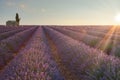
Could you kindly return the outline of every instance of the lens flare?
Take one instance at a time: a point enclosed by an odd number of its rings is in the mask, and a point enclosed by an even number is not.
[[[115,16],[115,21],[120,23],[120,13]]]

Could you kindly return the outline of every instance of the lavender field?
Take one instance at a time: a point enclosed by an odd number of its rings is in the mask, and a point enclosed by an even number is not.
[[[10,27],[0,26],[0,80],[120,80],[120,27],[118,26],[103,26],[97,25],[99,26],[30,26]]]

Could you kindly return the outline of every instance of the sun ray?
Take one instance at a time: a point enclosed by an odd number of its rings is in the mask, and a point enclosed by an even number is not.
[[[116,29],[116,26],[112,26],[110,29],[105,35],[101,41],[97,44],[96,48],[101,49],[103,51],[105,51],[107,47],[111,44],[112,44],[111,39]]]
[[[116,46],[118,42],[118,36],[117,38],[118,34],[117,35],[119,28],[120,27],[117,27],[114,35],[113,46],[113,47],[110,54],[113,55],[114,55],[116,48]]]

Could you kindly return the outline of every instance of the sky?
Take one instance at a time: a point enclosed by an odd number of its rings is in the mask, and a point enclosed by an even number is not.
[[[1,25],[5,25],[7,20],[15,20],[15,14],[18,13],[21,19],[20,24],[23,25],[105,25],[120,24],[114,20],[116,19],[114,19],[117,14],[120,14],[120,0],[0,0],[0,23]]]

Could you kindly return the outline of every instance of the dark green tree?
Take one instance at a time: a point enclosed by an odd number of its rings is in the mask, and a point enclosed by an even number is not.
[[[16,21],[18,24],[19,26],[20,19],[18,13],[16,13],[16,18],[15,16]]]

